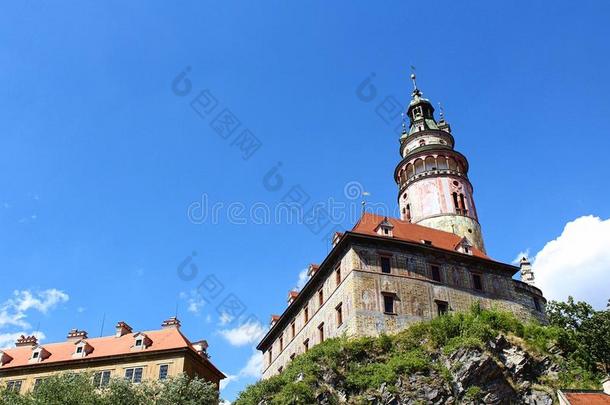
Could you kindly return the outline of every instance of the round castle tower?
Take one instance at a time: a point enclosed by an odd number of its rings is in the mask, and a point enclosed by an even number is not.
[[[422,93],[417,87],[414,74],[411,74],[414,87],[411,101],[406,112],[410,122],[409,129],[403,123],[403,131],[400,140],[400,154],[402,159],[395,169],[394,177],[399,189],[398,200],[402,219],[416,224],[449,232],[466,238],[474,246],[485,252],[482,234],[473,198],[473,189],[468,177],[468,162],[465,156],[454,150],[454,141],[449,124],[445,120],[442,112],[438,123],[434,117],[434,109],[430,101],[422,97]]]

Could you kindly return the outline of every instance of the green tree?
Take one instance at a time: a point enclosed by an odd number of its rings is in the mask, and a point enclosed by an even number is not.
[[[568,298],[567,302],[561,302],[551,301],[547,306],[547,316],[550,324],[560,329],[558,344],[566,356],[577,363],[587,371],[595,373],[600,371],[606,373],[610,372],[610,301],[606,310],[595,311],[593,307],[585,302],[575,302],[572,296]]]

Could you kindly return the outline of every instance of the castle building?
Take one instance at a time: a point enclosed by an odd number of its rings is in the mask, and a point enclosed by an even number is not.
[[[35,336],[22,336],[18,339],[14,348],[0,350],[0,385],[19,392],[33,389],[46,378],[54,374],[64,372],[92,372],[94,384],[99,387],[107,386],[111,377],[124,378],[134,383],[149,380],[163,380],[184,373],[192,377],[197,376],[213,383],[218,387],[225,375],[212,364],[207,353],[208,344],[205,340],[191,342],[181,333],[179,320],[173,317],[162,323],[162,328],[157,330],[134,332],[130,326],[124,322],[118,322],[114,335],[89,339],[86,331],[72,329],[64,342],[40,344]]]
[[[408,130],[405,125],[400,141],[401,160],[395,171],[395,180],[399,187],[398,202],[402,218],[390,218],[365,212],[352,230],[335,234],[332,248],[321,264],[309,266],[309,280],[299,292],[291,291],[288,296],[288,305],[281,315],[272,315],[270,328],[257,347],[264,355],[263,379],[279,373],[295,357],[328,338],[339,336],[369,336],[397,332],[416,322],[431,319],[451,311],[467,311],[476,301],[486,308],[492,307],[509,311],[522,319],[536,319],[545,323],[544,309],[546,301],[540,290],[533,285],[533,274],[526,259],[522,260],[523,269],[496,261],[487,256],[474,202],[472,186],[468,177],[468,163],[466,157],[454,150],[454,139],[449,126],[442,116],[437,123],[431,102],[423,97],[412,76],[414,87],[411,101],[406,111],[410,122]],[[512,279],[519,270],[527,282]]]

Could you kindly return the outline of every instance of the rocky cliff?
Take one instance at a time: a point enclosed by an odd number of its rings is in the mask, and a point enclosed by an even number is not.
[[[509,314],[496,311],[485,311],[475,307],[469,314],[454,314],[416,325],[397,335],[354,339],[345,338],[328,340],[295,359],[291,365],[279,375],[250,386],[237,399],[236,404],[246,405],[283,404],[548,404],[552,404],[562,369],[563,359],[553,342],[554,329],[541,325],[521,323]]]

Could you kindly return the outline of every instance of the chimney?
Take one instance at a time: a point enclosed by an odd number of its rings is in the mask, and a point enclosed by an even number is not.
[[[313,264],[313,263],[308,266],[308,270],[307,274],[310,278],[311,277],[319,270],[319,265],[317,264]]]
[[[272,328],[279,319],[281,317],[278,315],[271,315],[270,327],[271,326]]]
[[[201,341],[193,342],[192,345],[196,352],[202,356],[207,358],[208,357],[207,350],[208,346],[209,348],[208,342],[205,340],[199,340]]]
[[[126,323],[122,321],[121,321],[117,323],[115,337],[120,337],[132,332],[132,328]]]
[[[337,245],[338,244],[340,240],[343,235],[343,233],[339,232],[335,232],[332,239],[332,245],[333,247]]]
[[[76,341],[82,339],[86,339],[88,336],[87,332],[83,330],[73,329],[71,329],[67,336],[67,340],[70,341]]]
[[[604,380],[602,382],[603,391],[606,395],[610,395],[610,376],[609,376]]]
[[[298,296],[298,292],[293,290],[289,292],[288,297],[288,305],[292,304],[292,303],[296,298]]]
[[[534,275],[531,264],[527,258],[523,257],[520,261],[520,269],[521,281],[531,285],[534,285]]]
[[[173,316],[175,317],[170,317],[170,318],[163,321],[161,325],[163,329],[170,328],[176,328],[176,329],[180,328],[181,324],[177,317]]]
[[[33,336],[27,336],[21,335],[17,340],[15,345],[18,347],[29,346],[33,347],[37,346],[38,342],[36,336],[32,335]]]

